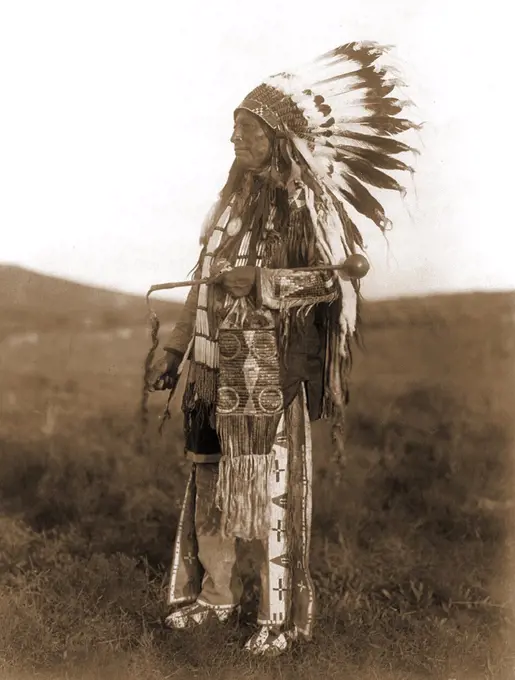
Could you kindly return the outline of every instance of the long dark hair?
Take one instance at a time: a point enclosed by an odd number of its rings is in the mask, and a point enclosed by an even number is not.
[[[267,234],[267,243],[265,260],[272,267],[301,266],[308,264],[309,254],[313,250],[315,238],[309,225],[299,223],[290,213],[290,191],[293,183],[297,181],[308,187],[318,196],[323,192],[310,171],[306,162],[296,150],[285,129],[272,129],[266,121],[256,114],[251,113],[259,122],[268,138],[271,146],[271,153],[267,165],[260,171],[251,171],[244,168],[235,160],[230,168],[226,182],[219,194],[217,206],[212,215],[204,237],[204,250],[200,255],[196,268],[202,260],[209,237],[224,211],[232,202],[232,216],[241,218],[244,224],[255,223],[260,231],[267,225],[270,211],[274,210],[273,223],[274,229]],[[231,245],[230,238],[223,248],[225,254],[237,247],[238,236]]]

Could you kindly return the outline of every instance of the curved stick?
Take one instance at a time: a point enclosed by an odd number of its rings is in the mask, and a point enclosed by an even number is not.
[[[144,371],[143,382],[140,406],[140,441],[139,448],[142,453],[146,450],[146,436],[148,428],[149,413],[148,404],[150,390],[149,379],[154,360],[155,353],[159,345],[159,335],[160,323],[157,314],[150,304],[150,295],[154,292],[160,290],[169,290],[174,288],[213,283],[217,276],[208,278],[177,282],[171,282],[152,286],[148,291],[145,298],[148,310],[148,315],[151,332],[151,346],[144,361]],[[162,421],[159,428],[159,433],[162,433],[165,420],[169,419],[170,415],[169,406],[174,390],[171,390],[168,399]]]

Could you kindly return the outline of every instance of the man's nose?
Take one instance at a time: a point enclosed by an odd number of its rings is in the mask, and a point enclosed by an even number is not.
[[[238,125],[236,126],[233,131],[230,141],[233,143],[237,141],[241,141],[242,137],[241,130]]]

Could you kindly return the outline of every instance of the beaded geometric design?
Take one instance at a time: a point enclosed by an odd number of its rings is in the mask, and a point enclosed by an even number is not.
[[[261,84],[250,92],[238,108],[243,108],[254,113],[263,119],[274,129],[283,125],[296,135],[304,138],[309,137],[309,127],[308,122],[301,110],[290,96],[271,86],[266,84]]]
[[[239,328],[232,325],[228,317],[219,330],[220,380],[218,391],[217,410],[220,415],[274,415],[281,412],[283,405],[283,399],[280,380],[276,332],[270,312],[250,310],[244,324],[248,328]]]

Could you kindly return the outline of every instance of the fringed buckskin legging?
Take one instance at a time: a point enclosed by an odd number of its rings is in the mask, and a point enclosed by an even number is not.
[[[262,625],[278,626],[310,639],[314,616],[314,591],[309,570],[311,518],[312,462],[310,422],[303,389],[287,409],[279,425],[273,448],[274,461],[269,480],[272,501],[271,516],[272,520],[269,535],[262,543],[264,557],[259,568],[261,584],[257,622]],[[237,538],[222,538],[220,531],[220,513],[215,502],[218,471],[218,464],[206,463],[193,465],[188,482],[176,536],[169,589],[169,605],[199,601],[215,607],[226,608],[240,603],[243,588],[237,557]]]

